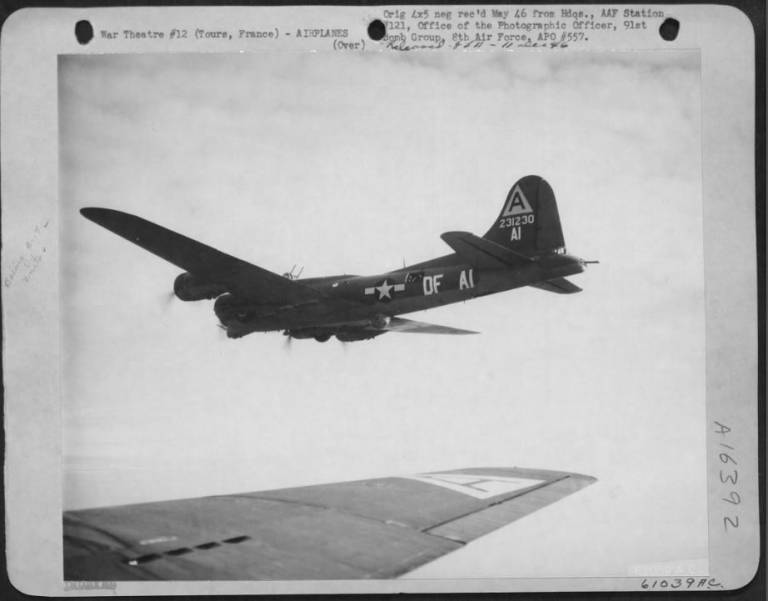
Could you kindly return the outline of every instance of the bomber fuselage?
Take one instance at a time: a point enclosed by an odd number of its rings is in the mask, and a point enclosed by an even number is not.
[[[368,276],[346,275],[299,279],[295,281],[316,289],[335,303],[313,302],[279,307],[238,302],[236,298],[226,295],[218,300],[215,308],[220,320],[232,331],[240,335],[258,331],[293,330],[310,327],[331,327],[356,321],[362,326],[374,325],[381,319],[468,300],[476,297],[512,289],[555,278],[567,276],[582,272],[584,268],[580,259],[566,254],[551,253],[537,257],[534,261],[521,261],[519,268],[479,268],[464,261],[455,252],[432,260],[380,274]]]

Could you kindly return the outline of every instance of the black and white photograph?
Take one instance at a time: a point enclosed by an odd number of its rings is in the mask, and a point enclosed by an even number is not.
[[[677,574],[703,574],[707,564],[704,432],[704,351],[699,58],[698,53],[468,54],[387,54],[375,56],[261,52],[249,54],[62,56],[59,63],[65,322],[64,478],[65,575],[76,579],[321,579],[639,575],[673,562]]]
[[[712,411],[712,393],[732,386],[717,367],[739,362],[754,371],[741,342],[712,348],[743,325],[713,325],[720,297],[713,273],[725,259],[712,246],[709,95],[703,50],[692,43],[644,48],[591,46],[443,48],[434,32],[400,40],[393,23],[410,22],[395,9],[381,11],[388,36],[377,47],[333,27],[275,29],[284,43],[242,50],[206,46],[207,24],[198,51],[150,51],[142,38],[136,51],[103,51],[118,25],[94,19],[92,48],[56,53],[53,81],[56,218],[36,217],[18,234],[33,263],[5,254],[4,302],[56,263],[57,348],[57,434],[49,452],[61,478],[52,480],[61,586],[168,592],[177,589],[129,588],[144,583],[209,586],[184,592],[224,592],[216,584],[256,583],[248,592],[356,592],[565,590],[590,580],[592,588],[723,588],[712,543],[749,522],[746,487],[713,491],[713,480],[750,465],[734,434],[740,424]],[[741,126],[718,133],[722,148],[749,149],[753,132]],[[754,196],[754,181],[729,179],[734,199]],[[316,37],[319,50],[287,44],[286,38]],[[241,23],[240,37],[272,34]],[[742,257],[754,240],[742,236],[733,256]],[[727,272],[749,281],[749,262]],[[435,8],[434,23],[458,22]],[[729,502],[714,514],[712,495]]]

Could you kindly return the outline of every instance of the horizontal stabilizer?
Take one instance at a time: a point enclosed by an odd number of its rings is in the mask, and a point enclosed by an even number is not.
[[[480,332],[449,327],[396,317],[394,317],[384,329],[387,331],[407,333],[417,333],[440,334],[458,335],[477,334]]]
[[[582,291],[582,289],[564,278],[557,278],[540,282],[533,284],[529,284],[533,287],[538,288],[543,290],[560,294],[570,294]]]
[[[574,473],[514,468],[482,467],[246,493],[63,512],[64,580],[257,580],[394,578],[455,550],[491,531],[507,525],[593,483],[596,478]]]
[[[460,257],[477,268],[495,269],[513,266],[518,266],[534,260],[532,257],[517,252],[491,241],[474,235],[468,232],[454,231],[443,233],[441,237]]]
[[[209,282],[225,285],[229,291],[253,298],[268,304],[283,304],[308,302],[322,297],[318,291],[224,253],[211,247],[139,217],[116,210],[101,208],[84,208],[80,211],[83,216],[114,233],[171,263]]]

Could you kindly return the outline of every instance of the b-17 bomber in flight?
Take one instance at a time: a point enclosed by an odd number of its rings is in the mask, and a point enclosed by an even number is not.
[[[478,332],[406,319],[400,315],[526,286],[561,294],[575,293],[582,290],[565,278],[583,271],[589,261],[567,254],[554,194],[549,184],[539,176],[531,175],[522,178],[511,188],[498,217],[483,237],[461,231],[445,232],[441,237],[455,252],[430,260],[373,276],[342,275],[299,279],[291,273],[282,276],[227,254],[134,215],[106,208],[82,208],[83,216],[185,270],[174,281],[174,294],[183,301],[215,299],[214,311],[229,338],[238,338],[254,332],[281,331],[291,338],[326,341],[332,336],[343,342],[369,339],[388,332],[447,334],[473,334]]]

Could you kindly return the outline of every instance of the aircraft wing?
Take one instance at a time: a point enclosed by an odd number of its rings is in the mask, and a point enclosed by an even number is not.
[[[213,248],[139,217],[116,210],[100,208],[84,208],[80,210],[83,216],[131,242],[189,272],[212,283],[225,285],[231,291],[247,297],[257,299],[266,304],[296,304],[321,299],[322,295],[316,290],[226,254]]]
[[[479,332],[461,329],[396,317],[395,317],[390,320],[388,325],[383,328],[386,331],[406,333],[418,333],[441,334],[455,335],[478,334]]]
[[[441,237],[454,251],[466,261],[480,268],[486,268],[490,269],[520,265],[532,261],[531,257],[514,251],[489,240],[482,238],[468,232],[454,231],[442,233]]]
[[[476,468],[249,493],[64,512],[64,580],[259,580],[392,578],[408,572],[593,483],[595,478],[581,474],[516,468],[487,468]]]
[[[582,289],[565,278],[557,278],[548,280],[529,285],[530,286],[554,293],[563,294],[570,294],[582,291]]]

